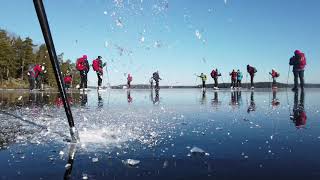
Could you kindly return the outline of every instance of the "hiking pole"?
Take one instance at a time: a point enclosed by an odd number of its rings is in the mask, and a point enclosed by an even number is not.
[[[288,81],[289,81],[290,72],[291,66],[289,65],[287,79],[287,87],[286,87],[287,89],[289,85]]]
[[[106,66],[107,78],[107,82],[108,80],[107,87],[108,88],[112,89],[111,88],[110,81],[108,68]]]
[[[70,106],[68,100],[67,102],[67,97],[65,87],[63,81],[61,72],[54,45],[51,34],[47,18],[42,0],[33,0],[34,5],[38,18],[44,38],[47,48],[51,63],[53,67],[54,72],[60,95],[62,98],[65,110],[66,115],[68,120],[72,142],[79,142],[79,136],[77,131],[74,125],[74,122]]]

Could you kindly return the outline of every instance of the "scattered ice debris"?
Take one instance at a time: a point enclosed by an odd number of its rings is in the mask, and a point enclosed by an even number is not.
[[[106,15],[109,13],[106,11],[102,12]]]
[[[123,164],[131,166],[135,166],[139,164],[141,162],[139,160],[129,159],[121,161],[123,162]]]
[[[203,37],[202,36],[199,30],[196,30],[195,33],[196,36],[199,40]]]
[[[216,130],[223,130],[223,128],[221,127],[216,127]]]
[[[94,163],[98,162],[98,158],[92,158],[92,162]]]
[[[65,166],[66,169],[69,169],[71,166],[70,162],[69,164],[68,162]]]
[[[61,150],[59,153],[60,156],[63,156],[64,154],[63,150],[62,152]]]
[[[140,41],[142,44],[145,40],[145,37],[143,35],[140,39]]]
[[[273,139],[273,135],[271,135],[270,137],[271,141]]]
[[[119,19],[116,20],[116,25],[121,28],[123,27],[123,24],[121,20]]]
[[[246,159],[248,159],[248,156],[246,155],[243,157]]]

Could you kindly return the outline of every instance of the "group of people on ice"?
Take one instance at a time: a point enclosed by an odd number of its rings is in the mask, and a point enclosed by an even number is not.
[[[299,50],[294,50],[294,56],[291,57],[289,61],[289,65],[294,67],[292,71],[294,76],[294,87],[291,89],[294,91],[298,90],[298,79],[300,79],[300,88],[304,90],[304,70],[306,65],[306,61],[305,54]],[[80,76],[80,84],[76,87],[81,90],[87,90],[88,74],[90,66],[87,55],[84,55],[76,60],[76,68],[79,72]],[[44,65],[37,64],[29,67],[28,72],[28,77],[30,85],[30,91],[37,87],[39,90],[41,83],[41,74],[46,73]],[[98,90],[102,88],[103,69],[107,64],[102,62],[102,57],[98,56],[97,58],[93,60],[91,65],[93,69],[97,75],[98,82],[97,87]],[[233,89],[240,89],[243,77],[243,73],[239,70],[233,70],[229,74],[231,78],[231,83],[230,87]],[[251,89],[254,89],[254,78],[257,72],[256,68],[248,64],[246,68],[248,73],[250,77],[250,84]],[[152,89],[155,81],[155,89],[159,89],[159,82],[161,79],[158,71],[153,73],[150,79],[150,85]],[[221,75],[217,68],[212,70],[210,74],[214,81],[214,89],[219,89],[218,84],[218,79]],[[71,87],[73,75],[69,72],[67,72],[64,77],[64,83],[66,88]],[[281,74],[274,69],[270,73],[272,80],[272,87],[275,88],[277,87],[276,80]],[[207,76],[203,73],[197,76],[200,77],[202,81],[202,87],[205,92],[206,86]],[[131,88],[131,83],[133,80],[132,74],[127,74],[127,88]]]
[[[294,52],[294,56],[291,57],[289,61],[289,65],[294,67],[292,71],[294,76],[294,87],[291,89],[294,91],[298,90],[298,79],[300,79],[300,87],[303,91],[304,87],[304,71],[306,64],[306,59],[304,53],[299,50],[295,50]],[[240,89],[243,77],[242,73],[238,68],[237,72],[236,70],[232,70],[229,74],[231,78],[231,86],[230,84],[231,89]],[[250,88],[254,90],[254,78],[257,72],[256,68],[248,64],[246,68],[247,68],[247,73],[249,74],[250,78]],[[218,79],[221,75],[217,68],[216,68],[211,71],[210,75],[214,81],[214,89],[217,90],[219,89],[218,84]],[[276,79],[280,76],[280,73],[278,72],[273,68],[271,72],[269,72],[270,75],[272,79],[272,87],[273,89],[277,88],[277,83]],[[204,91],[206,90],[206,86],[207,76],[203,73],[197,76],[202,79],[202,90]]]

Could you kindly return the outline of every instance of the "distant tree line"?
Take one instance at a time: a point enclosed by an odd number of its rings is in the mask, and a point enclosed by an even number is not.
[[[49,57],[47,49],[45,44],[37,45],[33,44],[33,40],[29,37],[22,39],[19,35],[18,37],[10,34],[6,30],[0,29],[0,81],[1,85],[6,81],[13,79],[18,79],[27,82],[28,79],[27,72],[30,66],[36,64],[43,64],[46,68],[46,72],[43,76],[44,82],[47,85],[51,87],[55,87],[56,85],[55,77]],[[74,80],[73,84],[78,84],[79,76],[75,68],[75,64],[70,61],[69,59],[65,60],[63,58],[63,52],[57,56],[58,58],[63,76],[69,71],[74,77],[75,82]]]

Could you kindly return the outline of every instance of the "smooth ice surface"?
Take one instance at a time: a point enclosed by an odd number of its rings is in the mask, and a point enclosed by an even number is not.
[[[268,89],[242,92],[226,90],[214,91],[210,89],[204,94],[198,89],[162,89],[158,92],[147,90],[122,90],[109,90],[98,93],[94,89],[86,94],[80,94],[76,91],[69,94],[69,100],[71,104],[76,126],[79,132],[80,144],[69,143],[69,128],[61,100],[56,92],[0,91],[0,172],[0,179],[59,179],[63,178],[80,179],[165,179],[210,179],[214,178],[239,179],[253,178],[264,179],[274,178],[279,179],[299,179],[303,178],[316,179],[320,178],[320,138],[320,124],[319,120],[320,112],[320,93],[318,89],[306,89],[304,93],[294,93],[285,89],[272,92]],[[204,155],[194,155],[194,152],[200,152]],[[128,166],[131,162],[136,165]]]

